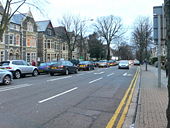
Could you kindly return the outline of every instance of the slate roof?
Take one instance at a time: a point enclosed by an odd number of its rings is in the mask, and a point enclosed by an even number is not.
[[[27,15],[26,13],[22,14],[17,14],[13,15],[12,19],[11,17],[11,22],[17,24],[19,24],[20,25],[23,20]]]
[[[50,20],[46,20],[44,21],[38,21],[36,22],[37,26],[37,31],[40,32],[45,31],[47,29],[48,25],[50,22]]]

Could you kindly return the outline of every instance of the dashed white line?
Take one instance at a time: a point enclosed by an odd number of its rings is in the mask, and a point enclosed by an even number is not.
[[[100,72],[98,73],[93,73],[96,74],[103,74],[105,72]]]
[[[127,76],[127,73],[124,73],[123,76]]]
[[[114,75],[114,73],[109,74],[107,75],[108,77]]]
[[[33,85],[31,84],[23,84],[19,85],[9,87],[1,88],[0,87],[0,92],[2,92],[16,89],[27,87]]]
[[[42,103],[47,101],[50,100],[54,99],[55,98],[63,95],[73,91],[77,89],[78,89],[78,87],[74,87],[76,88],[73,88],[64,92],[58,94],[53,96],[40,101],[37,103]]]
[[[59,80],[69,78],[73,76],[68,76],[66,77],[57,78],[53,79],[47,80],[47,82]]]
[[[103,77],[99,78],[89,82],[89,84],[90,84],[99,80],[103,79]]]

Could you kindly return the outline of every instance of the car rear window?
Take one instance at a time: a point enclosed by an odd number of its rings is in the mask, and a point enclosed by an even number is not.
[[[5,66],[10,64],[10,62],[8,61],[4,61],[6,62],[0,62],[0,66]]]

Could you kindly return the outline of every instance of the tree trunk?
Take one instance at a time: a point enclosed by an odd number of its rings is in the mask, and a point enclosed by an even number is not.
[[[108,43],[107,48],[107,60],[110,60],[110,45]]]
[[[147,71],[147,65],[148,61],[147,56],[147,47],[145,47],[145,71]]]
[[[166,33],[167,37],[166,35],[167,47],[167,62],[168,66],[167,64],[168,72],[168,86],[167,84],[168,92],[168,99],[169,97],[168,102],[168,106],[166,111],[167,121],[168,121],[167,128],[170,128],[170,72],[169,74],[170,70],[170,0],[164,0],[165,6],[165,11],[166,25],[167,28]]]

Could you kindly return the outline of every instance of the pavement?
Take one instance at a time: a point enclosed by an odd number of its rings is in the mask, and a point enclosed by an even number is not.
[[[166,87],[168,79],[166,78],[166,74],[164,70],[161,71],[161,87],[162,88],[158,87],[158,70],[156,67],[148,65],[148,71],[145,71],[145,65],[141,65],[143,66],[140,66],[141,71],[139,76],[135,91],[133,95],[132,101],[130,107],[129,105],[129,110],[124,123],[123,128],[166,128],[167,123],[166,114],[166,110],[168,103],[168,94],[167,87]]]

